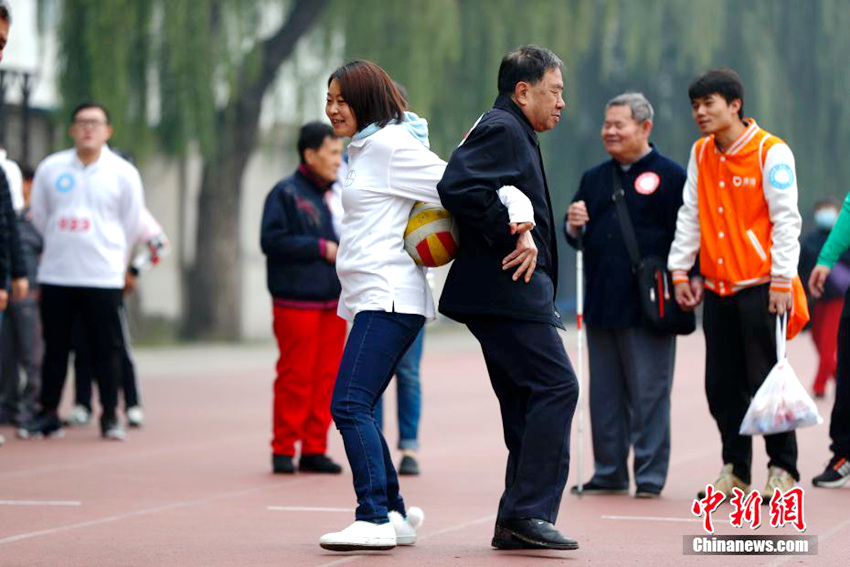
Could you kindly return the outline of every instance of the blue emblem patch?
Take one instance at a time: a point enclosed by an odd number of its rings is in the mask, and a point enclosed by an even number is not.
[[[68,193],[74,188],[75,182],[74,176],[68,173],[64,173],[57,178],[55,184],[55,188],[58,192],[63,193]]]
[[[782,190],[786,189],[792,186],[794,182],[794,174],[791,168],[786,164],[777,164],[770,169],[769,176],[769,180],[771,185],[776,188]]]

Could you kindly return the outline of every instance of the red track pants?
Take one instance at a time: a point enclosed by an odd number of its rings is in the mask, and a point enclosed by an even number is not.
[[[331,421],[330,402],[345,342],[346,322],[338,317],[335,309],[303,309],[273,306],[273,324],[280,354],[277,366],[277,377],[274,383],[273,430],[272,450],[276,455],[295,456],[295,442],[301,440],[301,454],[325,454],[327,446],[327,433]]]
[[[824,394],[828,379],[835,378],[837,365],[838,331],[844,300],[841,298],[825,301],[819,301],[815,304],[812,315],[812,321],[811,334],[820,358],[819,365],[812,390],[817,394]]]

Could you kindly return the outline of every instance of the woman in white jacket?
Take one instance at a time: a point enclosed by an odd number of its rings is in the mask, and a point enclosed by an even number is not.
[[[332,415],[343,439],[352,472],[358,503],[355,522],[340,532],[325,534],[319,544],[330,550],[383,549],[416,543],[416,528],[422,521],[422,511],[414,508],[407,511],[399,491],[398,479],[386,442],[374,418],[373,409],[391,379],[399,359],[414,340],[427,319],[434,319],[435,307],[424,272],[404,250],[403,235],[414,202],[440,203],[436,188],[446,163],[428,149],[427,122],[406,110],[404,100],[386,72],[374,63],[354,60],[335,71],[329,79],[326,112],[337,135],[352,138],[348,147],[349,169],[342,192],[344,215],[336,266],[342,287],[338,315],[353,322],[332,398]]]

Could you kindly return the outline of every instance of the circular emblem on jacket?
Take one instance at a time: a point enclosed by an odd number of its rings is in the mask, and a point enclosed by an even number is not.
[[[354,181],[356,177],[355,171],[353,169],[349,169],[348,173],[345,180],[345,186],[350,186]]]
[[[64,173],[57,178],[55,182],[55,187],[58,192],[62,193],[66,193],[70,192],[73,188],[75,183],[74,177],[68,173]]]
[[[772,167],[769,173],[770,184],[776,188],[782,190],[789,188],[794,182],[794,174],[791,168],[787,164],[781,163]]]
[[[644,172],[635,179],[634,187],[637,192],[643,195],[651,195],[657,190],[660,184],[660,176],[654,172]]]

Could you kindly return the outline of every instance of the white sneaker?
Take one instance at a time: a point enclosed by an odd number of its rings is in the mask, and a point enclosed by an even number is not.
[[[0,435],[0,446],[2,446],[5,442],[5,437],[2,435]]]
[[[379,524],[363,521],[356,521],[340,532],[324,534],[320,539],[320,546],[324,549],[335,551],[380,550],[389,550],[396,546],[396,537],[394,528],[392,523]]]
[[[84,426],[90,424],[91,420],[91,412],[84,406],[77,404],[66,419],[66,424],[73,426]]]
[[[390,522],[393,526],[395,531],[397,545],[414,545],[417,540],[417,529],[421,526],[424,521],[424,513],[422,509],[417,507],[412,507],[407,509],[407,517],[402,517],[400,513],[396,511],[389,512],[389,516]]]
[[[144,424],[144,412],[140,406],[133,406],[128,408],[126,412],[127,419],[129,427],[142,427]]]

